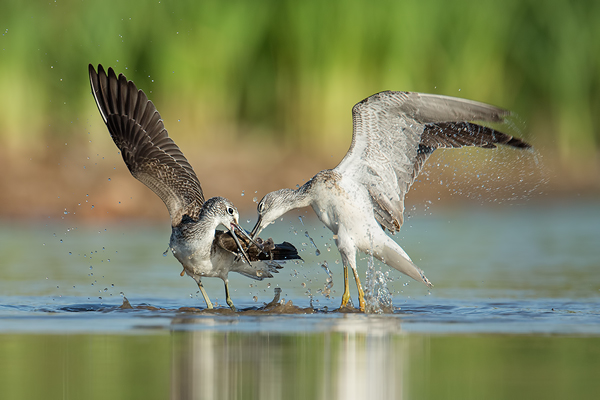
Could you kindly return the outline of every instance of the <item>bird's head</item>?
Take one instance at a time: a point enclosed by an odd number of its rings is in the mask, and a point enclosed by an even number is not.
[[[250,236],[239,224],[239,212],[232,202],[225,198],[221,197],[214,197],[204,202],[202,213],[206,216],[210,216],[215,219],[216,225],[224,225],[230,232],[237,245],[240,252],[246,262],[250,263],[250,261],[236,234],[236,230],[244,237],[256,244],[250,237]]]
[[[217,225],[222,225],[231,231],[234,229],[242,229],[239,226],[239,212],[233,203],[228,199],[221,197],[214,197],[209,199],[203,204],[203,208],[201,214],[201,218],[213,218]]]
[[[282,189],[267,194],[261,199],[257,206],[258,220],[251,233],[251,238],[256,238],[261,231],[286,212],[293,208],[293,202],[295,191],[291,189]]]

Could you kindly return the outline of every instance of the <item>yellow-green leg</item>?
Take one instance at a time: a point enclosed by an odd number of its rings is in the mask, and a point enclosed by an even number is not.
[[[361,311],[363,312],[365,311],[365,307],[364,292],[357,272],[356,269],[353,269],[354,276],[356,283],[358,291],[359,299],[359,306]]]
[[[230,307],[232,311],[236,312],[237,310],[232,301],[230,297],[228,286],[228,280],[226,280],[224,281],[225,287],[226,301],[227,303]]]
[[[213,309],[213,305],[206,292],[201,282],[202,281],[198,279],[197,282],[199,288],[204,299],[206,303],[207,309]]]
[[[346,307],[350,298],[349,284],[348,277],[348,269],[347,265],[343,264],[344,278],[344,292],[342,296],[341,308],[342,308]]]

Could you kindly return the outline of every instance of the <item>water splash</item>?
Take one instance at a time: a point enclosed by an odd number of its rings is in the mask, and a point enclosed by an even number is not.
[[[325,284],[323,289],[321,289],[317,290],[317,293],[320,293],[328,299],[331,297],[331,291],[334,284],[333,281],[333,276],[329,268],[328,269],[328,265],[327,261],[324,261],[322,265],[321,263],[321,268],[326,272],[328,276],[326,279]]]
[[[311,308],[314,308],[313,303],[314,296],[313,295],[310,289],[307,289],[305,293],[309,298],[309,304]]]
[[[441,149],[435,152],[425,165],[424,169],[417,179],[421,187],[418,191],[431,190],[429,197],[440,201],[448,195],[467,198],[481,203],[510,204],[529,200],[532,196],[542,194],[549,181],[546,169],[542,163],[540,151],[534,148],[529,150],[516,149],[506,146],[499,146],[494,149],[469,148],[459,149]],[[525,123],[516,116],[504,121],[502,125],[497,127],[503,132],[520,138],[524,137]],[[430,184],[426,190],[424,184]]]
[[[365,309],[365,313],[374,314],[393,313],[393,300],[391,292],[387,286],[388,278],[381,270],[375,270],[374,263],[374,259],[372,253],[368,258],[367,256],[368,264],[365,286],[365,300],[366,304]]]
[[[315,255],[318,256],[321,254],[320,250],[319,250],[311,236],[309,235],[308,231],[305,231],[305,235],[309,240],[312,245],[315,249]]]

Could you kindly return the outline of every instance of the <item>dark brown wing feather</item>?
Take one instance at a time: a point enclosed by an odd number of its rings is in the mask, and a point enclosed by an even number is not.
[[[429,156],[438,148],[458,148],[466,146],[472,146],[490,149],[495,148],[500,144],[522,149],[528,149],[533,146],[522,140],[491,128],[468,122],[444,122],[436,123],[426,124],[420,141],[414,166],[411,184],[415,180]]]
[[[102,65],[98,65],[98,74],[90,63],[89,74],[92,91],[99,110],[113,140],[121,152],[124,161],[133,176],[151,189],[160,197],[167,207],[171,217],[172,226],[177,225],[185,213],[196,220],[204,200],[200,183],[193,169],[178,147],[168,135],[160,115],[153,104],[142,91],[137,89],[134,83],[121,74],[117,77],[113,69],[109,67],[107,75]]]
[[[292,244],[285,242],[276,245],[271,237],[265,241],[258,237],[255,241],[264,247],[260,249],[255,245],[250,243],[247,238],[237,235],[239,240],[251,261],[286,260],[297,259],[301,259],[296,248]],[[226,250],[233,253],[238,253],[238,248],[230,232],[225,232],[217,230],[215,236],[214,243]]]

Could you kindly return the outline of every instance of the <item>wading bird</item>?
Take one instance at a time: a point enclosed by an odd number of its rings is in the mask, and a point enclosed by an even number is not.
[[[522,140],[468,121],[501,122],[510,112],[493,106],[473,101],[438,95],[404,92],[384,91],[368,97],[353,107],[353,135],[350,149],[336,168],[320,172],[296,190],[283,189],[266,194],[257,205],[258,220],[251,234],[254,238],[268,225],[285,213],[293,209],[311,206],[320,220],[333,232],[335,241],[342,258],[344,271],[344,289],[341,306],[345,307],[349,301],[348,266],[352,269],[357,284],[360,310],[365,311],[364,294],[356,268],[356,250],[370,254],[395,269],[431,287],[431,283],[405,252],[384,230],[389,230],[392,234],[400,230],[403,223],[404,198],[429,156],[438,148],[456,148],[467,146],[494,148],[499,144],[525,149],[532,147]]]
[[[272,240],[252,239],[238,223],[239,213],[235,206],[228,200],[222,197],[214,197],[205,201],[200,183],[193,169],[178,147],[168,135],[159,113],[148,97],[121,73],[118,78],[111,67],[106,74],[102,65],[98,65],[98,74],[90,63],[89,76],[93,95],[101,115],[131,174],[158,195],[167,207],[171,220],[172,231],[169,245],[173,254],[184,267],[181,276],[185,273],[196,281],[208,308],[213,306],[201,282],[202,277],[217,277],[223,279],[227,304],[235,311],[235,307],[230,297],[228,283],[228,273],[232,271],[257,280],[270,278],[281,266],[273,260],[300,259],[294,246],[286,242],[275,245]],[[228,232],[216,230],[219,225],[224,225]]]

